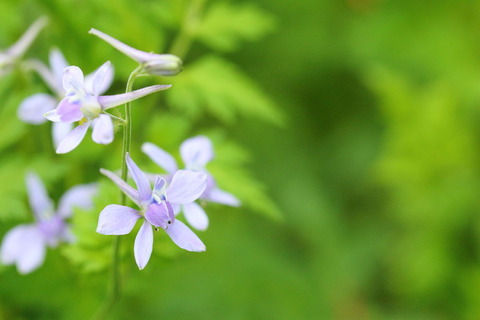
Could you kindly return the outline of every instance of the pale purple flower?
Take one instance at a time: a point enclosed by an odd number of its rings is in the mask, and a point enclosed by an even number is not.
[[[23,100],[20,105],[17,114],[20,119],[27,123],[37,125],[42,124],[48,120],[43,116],[47,112],[55,108],[60,101],[62,100],[66,93],[62,85],[63,70],[69,66],[67,61],[61,51],[54,47],[50,52],[49,56],[50,68],[41,62],[36,60],[29,60],[25,62],[26,66],[36,71],[42,78],[54,94],[38,93],[33,95]],[[73,123],[54,122],[52,128],[53,141],[56,148],[72,129]],[[113,68],[108,68],[105,75],[105,79],[98,93],[103,94],[109,88],[113,80]],[[85,77],[85,87],[92,91],[94,75],[98,69]]]
[[[180,148],[180,153],[186,169],[196,171],[207,173],[207,186],[200,198],[202,200],[233,206],[239,206],[240,202],[234,195],[222,190],[217,186],[213,177],[206,169],[206,165],[214,158],[213,145],[209,138],[205,136],[198,136],[187,139],[183,142]],[[142,145],[142,151],[148,155],[153,161],[168,173],[167,180],[171,178],[172,174],[178,170],[178,166],[174,157],[159,147],[152,143],[147,142]],[[203,209],[199,204],[192,202],[192,203],[181,205],[176,213],[183,212],[188,223],[198,230],[205,230],[208,226],[209,222],[208,217]]]
[[[48,20],[46,17],[41,17],[35,21],[19,39],[11,46],[5,50],[0,52],[0,77],[8,73],[17,60],[21,58],[40,32],[46,25]]]
[[[110,36],[98,30],[92,28],[89,32],[105,41],[124,54],[136,61],[143,66],[143,70],[147,73],[154,75],[167,76],[172,76],[178,74],[182,69],[182,62],[180,58],[171,54],[156,54],[143,51],[133,48]]]
[[[62,81],[66,95],[60,102],[56,108],[46,113],[45,117],[49,120],[54,122],[69,123],[79,122],[79,125],[70,132],[66,136],[60,143],[56,151],[58,153],[66,153],[76,148],[83,139],[89,127],[93,127],[92,137],[93,141],[99,144],[108,144],[113,141],[114,131],[113,121],[110,114],[104,111],[137,99],[152,93],[170,88],[170,85],[156,85],[121,94],[108,96],[109,95],[101,96],[100,94],[108,81],[111,67],[110,62],[106,62],[96,72],[91,81],[86,81],[80,68],[73,66],[68,67],[64,69]]]
[[[76,207],[88,209],[92,206],[92,198],[97,189],[94,184],[80,185],[72,188],[61,197],[57,210],[55,212],[52,200],[48,197],[45,187],[37,175],[33,173],[28,173],[26,177],[26,182],[29,201],[32,210],[34,214],[35,222],[31,224],[25,224],[19,225],[10,230],[4,237],[0,250],[0,259],[3,264],[8,265],[15,264],[19,272],[23,274],[29,273],[41,266],[44,260],[47,247],[55,248],[60,243],[73,241],[73,236],[68,225],[65,220],[73,214],[73,208]]]
[[[100,214],[97,229],[97,233],[108,235],[122,235],[130,233],[139,218],[144,220],[135,240],[134,247],[134,254],[137,265],[141,270],[145,267],[151,256],[153,245],[153,229],[162,228],[180,248],[190,251],[198,252],[205,251],[205,246],[199,238],[184,224],[175,218],[172,206],[191,203],[197,199],[205,190],[207,177],[204,173],[185,170],[180,170],[175,173],[168,187],[164,179],[157,176],[153,190],[147,177],[127,154],[127,163],[128,169],[138,189],[132,187],[112,172],[101,168],[101,173],[108,177],[135,203],[139,206],[140,210],[136,210],[129,207],[118,205],[107,205]]]

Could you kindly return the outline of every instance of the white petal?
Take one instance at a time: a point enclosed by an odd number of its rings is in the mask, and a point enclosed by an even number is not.
[[[150,157],[152,161],[153,161],[159,166],[165,170],[169,173],[173,173],[178,170],[176,161],[173,156],[159,147],[152,143],[146,142],[141,147],[142,151]]]
[[[80,143],[83,139],[87,131],[90,124],[90,122],[86,123],[78,126],[69,133],[62,141],[59,145],[56,151],[56,153],[60,154],[67,153],[76,148]]]
[[[110,116],[106,114],[101,114],[95,121],[93,125],[93,130],[92,137],[93,141],[99,144],[108,144],[112,142],[114,137],[114,130],[112,121]]]
[[[62,84],[63,70],[69,65],[62,52],[57,48],[53,48],[50,50],[49,59],[50,65],[53,74],[56,92],[63,95],[64,91]]]
[[[118,205],[109,205],[103,209],[100,214],[96,231],[101,234],[108,235],[122,235],[130,233],[134,226],[137,220],[141,218],[141,216],[138,211],[133,209],[129,207]]]
[[[70,189],[60,198],[58,207],[57,214],[65,218],[70,217],[73,212],[73,208],[76,207],[86,209],[90,209],[93,205],[93,198],[98,190],[98,186],[94,183],[90,184],[78,185]]]
[[[190,225],[196,229],[203,231],[207,229],[209,223],[208,216],[200,205],[194,202],[187,204],[183,205],[183,211],[185,218]]]
[[[24,239],[26,234],[30,229],[32,225],[18,225],[7,232],[3,239],[2,245],[0,251],[0,258],[3,264],[7,265],[14,264],[17,260],[18,255],[20,254],[23,248],[23,243],[22,239]]]
[[[197,170],[202,170],[209,161],[213,159],[214,155],[213,150],[213,146],[209,138],[205,136],[197,136],[192,138],[191,138],[184,141],[181,146],[180,149],[181,156],[185,164],[188,169]]]
[[[45,113],[52,109],[56,107],[57,100],[49,94],[39,93],[31,96],[23,100],[19,107],[17,114],[19,118],[23,121],[27,123],[34,124],[42,124],[47,120],[44,116]]]
[[[204,244],[185,224],[178,220],[174,220],[176,221],[166,229],[167,233],[174,242],[176,244],[181,248],[190,251],[198,252],[205,251],[206,249]]]
[[[53,142],[55,149],[59,146],[61,142],[68,134],[68,133],[72,131],[73,127],[73,123],[55,122],[52,125],[52,132]]]
[[[171,183],[166,192],[167,196],[167,200],[174,204],[184,204],[192,202],[199,198],[204,191],[206,187],[207,183],[207,174],[200,172],[193,171],[189,170],[178,170],[174,175],[172,179]]]
[[[109,61],[108,61],[98,68],[94,73],[90,74],[85,77],[85,86],[87,93],[97,96],[105,92],[110,86],[113,80],[114,71],[113,67]]]
[[[206,193],[201,196],[201,198],[206,200],[212,202],[223,204],[231,206],[236,207],[240,206],[241,202],[233,195],[232,194],[215,187]]]
[[[43,183],[38,176],[34,172],[29,172],[26,176],[26,183],[29,202],[30,206],[36,217],[38,221],[41,221],[49,218],[52,213],[53,215],[53,202],[48,196],[46,189]]]
[[[25,274],[29,273],[33,271],[42,265],[45,258],[46,249],[46,245],[44,241],[43,237],[40,231],[36,226],[31,226],[29,230],[24,235],[22,249],[21,253],[17,257],[17,269],[21,274]]]
[[[145,220],[140,229],[136,237],[134,245],[134,254],[136,262],[140,270],[144,268],[150,259],[153,247],[153,233],[152,226]]]
[[[79,67],[75,66],[69,66],[63,70],[63,74],[62,81],[63,87],[67,94],[73,93],[78,94],[85,95],[84,80],[83,72]]]

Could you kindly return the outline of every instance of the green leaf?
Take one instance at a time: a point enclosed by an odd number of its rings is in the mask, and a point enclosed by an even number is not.
[[[275,19],[269,14],[260,9],[255,5],[250,3],[244,4],[235,4],[224,2],[215,2],[206,13],[199,27],[197,36],[201,41],[215,50],[226,51],[232,51],[236,49],[245,41],[254,41],[273,31],[275,27]]]
[[[242,115],[254,117],[279,125],[283,124],[283,116],[272,101],[258,86],[231,63],[220,58],[211,56],[199,60],[187,68],[188,69],[173,80],[174,88],[166,92],[168,104],[192,117],[198,117],[202,111],[211,115],[226,123],[232,123],[238,115]]]

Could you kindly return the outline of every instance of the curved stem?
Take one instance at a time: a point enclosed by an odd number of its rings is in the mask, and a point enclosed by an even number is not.
[[[112,269],[111,286],[108,299],[107,300],[94,318],[100,320],[105,319],[117,301],[120,296],[121,290],[121,281],[119,261],[120,255],[120,246],[121,240],[120,236],[115,236],[113,242]],[[131,102],[125,103],[125,115],[123,136],[122,165],[121,178],[125,181],[127,181],[128,173],[128,169],[126,163],[126,155],[130,152],[131,136],[132,129],[131,124]],[[127,82],[126,93],[131,92],[133,87],[134,82],[141,72],[143,66],[139,65],[130,75]],[[120,204],[124,206],[126,205],[126,196],[122,191],[120,194]]]

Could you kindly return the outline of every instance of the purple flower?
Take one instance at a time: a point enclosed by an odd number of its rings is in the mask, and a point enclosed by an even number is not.
[[[108,144],[113,141],[114,129],[111,114],[104,112],[109,109],[137,99],[152,93],[170,88],[170,85],[157,85],[148,87],[122,94],[107,96],[100,95],[105,85],[109,80],[109,76],[111,67],[110,62],[106,62],[97,71],[90,82],[86,81],[80,68],[73,66],[67,67],[63,72],[63,87],[66,93],[64,98],[60,102],[56,108],[46,113],[45,116],[48,120],[55,122],[68,123],[79,122],[79,125],[69,133],[66,136],[60,143],[56,151],[58,153],[66,153],[76,148],[83,139],[89,127],[93,127],[92,140],[99,144]]]
[[[19,118],[24,122],[37,125],[42,124],[48,120],[43,115],[48,111],[53,110],[62,99],[66,93],[62,85],[63,70],[69,66],[69,65],[62,53],[59,49],[55,48],[50,51],[49,59],[50,61],[50,69],[41,62],[36,60],[30,60],[25,63],[28,67],[38,72],[53,93],[53,95],[42,93],[35,94],[23,100],[17,112]],[[54,122],[52,128],[53,140],[56,149],[62,141],[72,129],[73,123]],[[100,94],[104,93],[111,85],[113,78],[113,68],[108,68],[105,75],[105,81],[102,82],[102,87],[98,89]],[[91,93],[93,86],[93,80],[96,72],[85,76],[85,86]]]
[[[172,76],[178,74],[182,69],[182,62],[180,58],[171,54],[158,54],[141,51],[133,48],[106,34],[98,30],[92,28],[89,32],[105,41],[124,54],[141,64],[145,72],[153,75],[168,76]]]
[[[41,17],[34,22],[20,38],[17,42],[4,51],[0,52],[0,77],[8,73],[17,60],[24,54],[38,34],[45,26],[48,20],[46,17]]]
[[[205,168],[208,163],[213,159],[214,155],[212,142],[205,136],[198,136],[187,139],[183,142],[180,148],[180,153],[186,169],[196,171],[207,173],[207,186],[204,192],[199,198],[209,202],[219,203],[231,206],[239,206],[240,202],[236,197],[229,193],[218,188],[212,175]],[[172,174],[178,170],[178,167],[174,157],[167,152],[152,143],[146,143],[142,144],[142,151],[148,155],[155,163],[168,172],[167,181],[171,178]],[[188,223],[198,230],[205,230],[208,226],[208,217],[203,209],[199,204],[194,202],[182,205],[177,212],[183,211],[185,217]]]
[[[0,251],[0,259],[5,265],[16,264],[18,271],[23,274],[28,273],[36,269],[43,263],[46,251],[46,247],[55,247],[62,242],[69,242],[73,241],[73,236],[65,220],[73,214],[73,207],[90,208],[92,205],[92,197],[96,191],[96,186],[92,184],[86,185],[81,185],[74,187],[65,193],[60,200],[56,212],[54,209],[52,201],[48,196],[43,184],[37,175],[33,173],[29,173],[26,177],[26,182],[29,201],[35,220],[34,224],[25,224],[17,226],[12,229],[5,235]]]
[[[205,190],[207,177],[204,173],[185,170],[180,170],[175,173],[168,188],[165,180],[157,176],[153,189],[153,191],[147,178],[127,153],[127,163],[128,169],[137,187],[137,191],[113,173],[102,168],[101,173],[109,178],[135,203],[139,206],[140,210],[136,210],[129,207],[118,205],[107,205],[100,214],[97,229],[97,233],[108,235],[122,235],[130,233],[139,219],[145,219],[135,239],[134,250],[135,259],[139,268],[143,269],[149,261],[153,246],[153,229],[162,228],[179,247],[189,251],[201,252],[205,250],[205,246],[199,238],[184,224],[175,218],[172,206],[191,203],[197,199]]]

